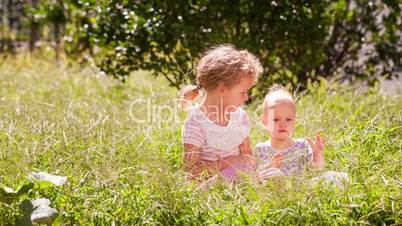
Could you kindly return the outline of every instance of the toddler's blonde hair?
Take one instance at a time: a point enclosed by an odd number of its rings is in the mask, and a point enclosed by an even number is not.
[[[292,94],[283,86],[278,84],[273,84],[269,89],[269,90],[264,99],[263,106],[265,110],[265,108],[269,108],[274,105],[276,104],[274,103],[270,103],[270,97],[275,94],[279,92],[279,93],[285,95],[281,97],[283,98],[275,98],[274,102],[283,101],[283,100],[295,103],[295,101]]]

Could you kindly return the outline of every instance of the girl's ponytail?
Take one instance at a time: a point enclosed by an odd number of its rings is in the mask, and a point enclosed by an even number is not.
[[[188,104],[193,102],[199,97],[202,92],[200,87],[193,85],[188,85],[184,87],[179,91],[179,96],[180,106],[183,108],[185,108]]]

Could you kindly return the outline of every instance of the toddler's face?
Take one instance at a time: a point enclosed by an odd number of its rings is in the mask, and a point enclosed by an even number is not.
[[[270,107],[264,107],[264,114],[262,118],[262,122],[266,127],[271,135],[271,139],[277,139],[282,140],[286,139],[291,138],[295,129],[295,119],[296,111],[294,103],[285,101],[286,102],[280,102]]]
[[[233,111],[238,107],[242,106],[248,99],[249,98],[248,93],[249,89],[254,85],[254,81],[251,78],[243,77],[240,82],[233,86],[228,88],[225,88],[225,91],[222,97],[223,99],[224,104],[228,109],[226,110],[230,111]]]

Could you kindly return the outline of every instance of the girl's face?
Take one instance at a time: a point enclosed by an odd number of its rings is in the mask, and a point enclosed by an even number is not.
[[[271,136],[271,139],[283,140],[291,138],[294,132],[295,128],[295,115],[296,113],[295,104],[290,102],[282,102],[275,105],[269,108],[267,106],[264,110],[264,114],[262,118],[262,122],[267,128]]]
[[[252,78],[249,78],[245,77],[240,80],[240,82],[235,85],[231,87],[224,87],[222,97],[223,104],[225,107],[227,111],[234,111],[239,107],[243,105],[248,99],[249,98],[248,93],[249,89],[254,85],[254,82]]]

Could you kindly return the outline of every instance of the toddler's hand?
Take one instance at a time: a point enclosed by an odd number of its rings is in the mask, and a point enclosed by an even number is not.
[[[279,168],[283,165],[284,156],[280,153],[275,153],[277,154],[274,154],[271,160],[270,167]]]
[[[315,157],[322,157],[323,155],[325,145],[325,141],[322,137],[321,139],[320,133],[317,133],[316,136],[316,140],[314,143],[313,140],[311,138],[307,138],[307,140],[312,149],[314,158]]]
[[[323,166],[324,162],[324,153],[325,141],[322,137],[321,139],[320,133],[317,133],[316,136],[315,143],[311,138],[307,138],[307,140],[312,149],[313,153],[313,162],[318,166],[316,167],[320,168]]]

